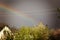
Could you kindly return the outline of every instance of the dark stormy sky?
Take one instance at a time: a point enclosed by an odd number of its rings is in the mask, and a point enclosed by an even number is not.
[[[0,0],[0,4],[2,4],[12,7],[10,8],[18,9],[20,12],[21,10],[21,12],[17,14],[18,13],[13,14],[15,13],[12,13],[16,11],[9,12],[11,11],[7,12],[9,11],[2,8],[0,8],[1,12],[0,11],[0,16],[1,22],[5,22],[10,25],[13,25],[19,27],[17,26],[25,25],[32,26],[38,24],[39,22],[43,22],[43,24],[45,24],[46,26],[46,23],[49,27],[53,27],[60,26],[58,24],[60,24],[60,23],[57,23],[60,21],[57,19],[57,15],[58,13],[56,9],[57,8],[59,8],[60,6],[59,7],[60,1],[60,0]],[[2,13],[4,14],[1,14]],[[22,14],[24,15],[21,15]],[[18,16],[19,15],[21,16]],[[24,16],[24,17],[23,18],[23,16]]]

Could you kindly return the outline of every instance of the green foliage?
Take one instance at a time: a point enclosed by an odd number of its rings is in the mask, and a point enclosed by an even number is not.
[[[49,27],[47,27],[41,23],[39,25],[32,27],[26,27],[24,26],[19,29],[20,30],[15,33],[15,37],[14,40],[48,40],[50,35],[50,30],[47,28]]]
[[[31,36],[33,35],[30,35],[31,31],[31,28],[29,27],[21,27],[19,31],[16,33],[15,34],[15,40],[32,40]]]
[[[33,28],[34,40],[48,40],[49,38],[50,30],[47,28],[49,27],[47,27],[41,23],[40,24]]]

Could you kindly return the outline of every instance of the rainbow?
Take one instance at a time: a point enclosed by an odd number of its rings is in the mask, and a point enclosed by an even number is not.
[[[35,23],[35,21],[32,17],[28,17],[30,16],[24,14],[23,12],[18,10],[11,7],[0,4],[0,8],[2,8],[8,10],[8,11],[17,15],[20,17],[26,19],[24,20],[29,20],[31,22]]]

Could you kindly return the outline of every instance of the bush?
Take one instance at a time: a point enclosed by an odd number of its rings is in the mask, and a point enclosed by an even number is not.
[[[31,31],[30,27],[21,27],[19,31],[16,33],[15,34],[15,40],[32,40],[31,35],[30,36]]]
[[[15,37],[14,40],[48,40],[50,35],[50,29],[49,31],[48,27],[44,26],[41,22],[39,25],[32,27],[25,27],[25,26],[20,28],[20,30],[15,33]]]

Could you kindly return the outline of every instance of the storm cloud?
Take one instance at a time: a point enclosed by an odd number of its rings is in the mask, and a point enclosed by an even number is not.
[[[29,18],[33,19],[35,21],[33,22],[27,19],[20,17],[16,14],[14,14],[11,12],[6,11],[8,12],[4,13],[10,15],[8,16],[10,17],[6,17],[6,20],[7,24],[14,25],[18,27],[18,26],[22,25],[26,25],[31,26],[36,25],[40,22],[42,21],[46,26],[46,24],[50,27],[56,27],[58,22],[57,21],[57,14],[56,16],[57,12],[56,9],[59,5],[59,0],[55,1],[55,0],[50,1],[52,0],[0,0],[0,2],[4,4],[5,5],[11,6],[12,8],[17,9],[23,13],[19,13],[22,14],[29,16]],[[8,14],[8,13],[9,13],[10,14]],[[14,16],[11,16],[12,15]]]

